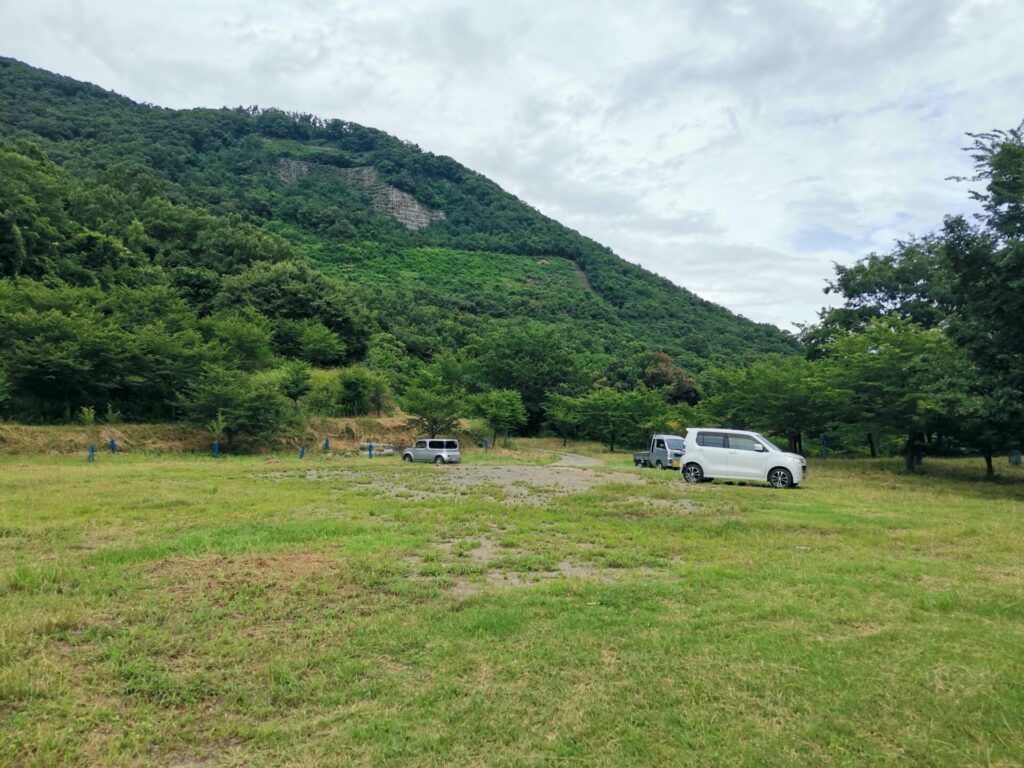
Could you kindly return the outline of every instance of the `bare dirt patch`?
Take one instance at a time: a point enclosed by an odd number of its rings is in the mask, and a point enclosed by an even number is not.
[[[472,540],[473,547],[459,550],[459,542],[449,540],[438,542],[437,547],[449,555],[467,559],[475,565],[487,567],[477,576],[457,575],[446,592],[457,597],[465,597],[479,594],[490,588],[507,588],[514,589],[528,587],[560,578],[589,580],[601,583],[611,583],[639,573],[651,573],[651,569],[644,568],[636,569],[611,568],[595,564],[561,560],[552,567],[539,570],[509,570],[487,566],[504,556],[524,553],[522,549],[502,547],[499,542],[487,537]]]
[[[629,473],[592,471],[565,466],[546,466],[510,465],[506,466],[457,466],[449,468],[447,479],[454,487],[469,487],[491,485],[497,486],[504,492],[506,503],[542,505],[552,496],[561,496],[584,492],[596,486],[613,483],[638,484],[643,482],[641,478]]]
[[[580,461],[571,465],[456,465],[437,468],[428,479],[431,487],[424,487],[424,477],[420,475],[405,477],[399,474],[387,474],[349,469],[311,469],[307,471],[273,472],[262,473],[261,477],[278,480],[301,478],[313,481],[340,480],[371,491],[378,495],[414,501],[441,498],[456,498],[466,495],[470,489],[496,486],[502,493],[504,504],[543,506],[553,497],[582,493],[596,486],[610,484],[640,485],[644,480],[633,473],[580,469],[597,460],[569,454]]]
[[[257,555],[206,555],[195,557],[174,557],[151,563],[146,569],[146,575],[154,583],[169,591],[178,598],[193,599],[204,595],[231,594],[253,587],[264,589],[290,587],[313,578],[321,578],[336,571],[339,561],[337,557],[323,553],[302,551]]]

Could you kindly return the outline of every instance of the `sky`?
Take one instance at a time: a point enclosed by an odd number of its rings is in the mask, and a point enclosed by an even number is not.
[[[171,107],[261,105],[313,113],[379,128],[479,171],[540,211],[612,248],[616,253],[748,318],[786,328],[815,320],[818,309],[836,298],[822,294],[834,265],[891,249],[895,241],[937,229],[945,215],[972,211],[967,186],[946,179],[971,172],[965,132],[1015,127],[1024,117],[1024,59],[1017,50],[1024,23],[1024,0],[576,0],[467,1],[191,0],[103,0],[0,0],[0,54],[93,83],[142,101]]]

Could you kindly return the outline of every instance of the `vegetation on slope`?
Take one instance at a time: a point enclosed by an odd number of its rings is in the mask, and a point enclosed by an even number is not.
[[[542,382],[545,391],[577,392],[609,377],[623,360],[663,350],[685,368],[750,361],[768,351],[793,352],[798,344],[775,328],[747,322],[625,261],[593,242],[552,221],[449,158],[435,156],[378,131],[355,124],[257,108],[177,111],[139,104],[99,88],[3,59],[0,64],[0,326],[11,343],[0,355],[8,414],[24,420],[70,419],[80,407],[111,407],[132,419],[177,419],[190,385],[211,366],[243,379],[272,371],[289,359],[323,368],[365,361],[385,374],[399,393],[416,370],[447,352],[473,363],[487,338],[501,337],[527,320],[544,325],[557,347],[570,350],[575,370],[570,375]],[[330,169],[373,168],[381,179],[445,217],[415,232],[375,209],[368,192]],[[324,171],[283,175],[281,161],[300,162]],[[498,385],[480,378],[462,383],[470,392]],[[540,424],[535,401],[529,428]]]

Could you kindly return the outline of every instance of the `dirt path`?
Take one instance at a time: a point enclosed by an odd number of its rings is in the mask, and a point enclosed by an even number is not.
[[[560,458],[553,466],[591,467],[603,465],[601,461],[597,459],[578,454],[570,453],[559,451],[543,449],[533,449],[542,452],[551,453],[559,456]]]

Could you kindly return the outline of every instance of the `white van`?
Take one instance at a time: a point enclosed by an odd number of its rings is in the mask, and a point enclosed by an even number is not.
[[[806,475],[806,460],[800,455],[783,451],[761,434],[747,431],[723,429],[692,428],[687,430],[684,455],[682,459],[681,474],[686,481],[691,483],[708,482],[714,479],[746,480],[766,482],[776,488],[790,488],[799,485]]]

